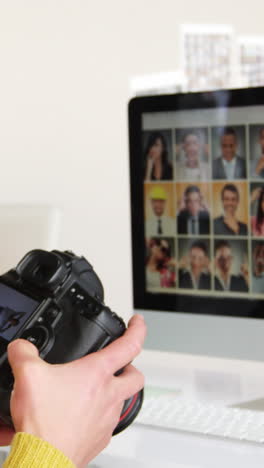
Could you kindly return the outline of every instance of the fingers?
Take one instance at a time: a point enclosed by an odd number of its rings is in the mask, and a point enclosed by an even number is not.
[[[17,340],[13,341],[9,344],[8,349],[8,360],[15,377],[20,368],[21,370],[21,365],[33,360],[39,360],[39,353],[37,348],[31,343],[26,340],[22,339]]]
[[[127,365],[124,370],[123,373],[116,377],[114,377],[114,384],[116,387],[116,393],[121,396],[121,398],[125,400],[129,398],[139,392],[144,386],[144,378],[143,374],[139,371],[132,365]]]
[[[99,364],[101,360],[102,365],[107,371],[109,375],[113,375],[117,371],[132,361],[140,353],[146,334],[146,327],[143,316],[138,315],[134,315],[129,322],[128,327],[123,336],[122,336],[110,344],[105,348],[99,351],[94,355]]]

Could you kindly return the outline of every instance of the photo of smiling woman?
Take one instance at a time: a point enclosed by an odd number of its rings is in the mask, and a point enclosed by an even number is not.
[[[165,130],[161,131],[144,132],[143,135],[144,157],[145,170],[144,171],[144,179],[147,181],[172,180],[173,174],[171,159],[172,159],[171,152],[171,131]]]
[[[264,185],[262,184],[253,183],[251,186],[251,228],[253,236],[259,236],[264,237]]]

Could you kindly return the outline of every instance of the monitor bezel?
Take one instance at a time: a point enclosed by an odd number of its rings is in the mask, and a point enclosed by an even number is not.
[[[195,301],[193,295],[174,293],[159,294],[147,292],[145,282],[145,244],[143,219],[144,221],[143,159],[138,156],[143,154],[142,139],[142,115],[151,112],[163,112],[204,109],[213,109],[254,106],[264,105],[264,88],[252,88],[191,93],[185,93],[169,95],[159,95],[133,98],[129,103],[128,109],[129,131],[130,177],[130,195],[132,252],[133,295],[134,309],[149,311],[162,311],[178,313],[213,315],[235,317],[241,317],[264,318],[264,299],[233,297],[227,297],[195,295]],[[142,183],[138,184],[140,179]]]

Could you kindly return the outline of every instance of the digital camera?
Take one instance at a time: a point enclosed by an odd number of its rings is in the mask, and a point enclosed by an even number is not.
[[[0,418],[9,425],[13,425],[10,413],[10,396],[14,382],[12,372],[7,360],[7,345],[16,338],[23,338],[31,342],[38,348],[40,356],[47,362],[52,364],[67,363],[103,348],[123,334],[126,328],[125,324],[119,316],[103,304],[104,293],[102,284],[89,262],[83,257],[79,257],[69,251],[62,252],[55,250],[49,252],[42,250],[32,250],[23,257],[16,267],[0,277]],[[140,410],[143,399],[143,389],[138,393],[125,402],[119,422],[113,434],[117,434],[128,426],[134,419]]]

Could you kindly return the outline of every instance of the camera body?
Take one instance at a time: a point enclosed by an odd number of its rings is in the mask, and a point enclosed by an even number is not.
[[[67,363],[103,348],[123,334],[126,328],[125,324],[119,316],[103,304],[104,293],[102,284],[89,262],[83,257],[79,257],[69,251],[62,252],[55,250],[49,252],[42,250],[32,250],[23,257],[16,267],[0,277],[0,418],[8,424],[13,425],[10,413],[10,397],[14,382],[12,372],[7,360],[7,347],[9,342],[17,338],[24,338],[31,342],[38,348],[40,356],[47,362],[52,364]],[[137,394],[125,401],[119,422],[113,434],[117,434],[128,426],[134,419],[140,410],[143,399],[143,390]]]

